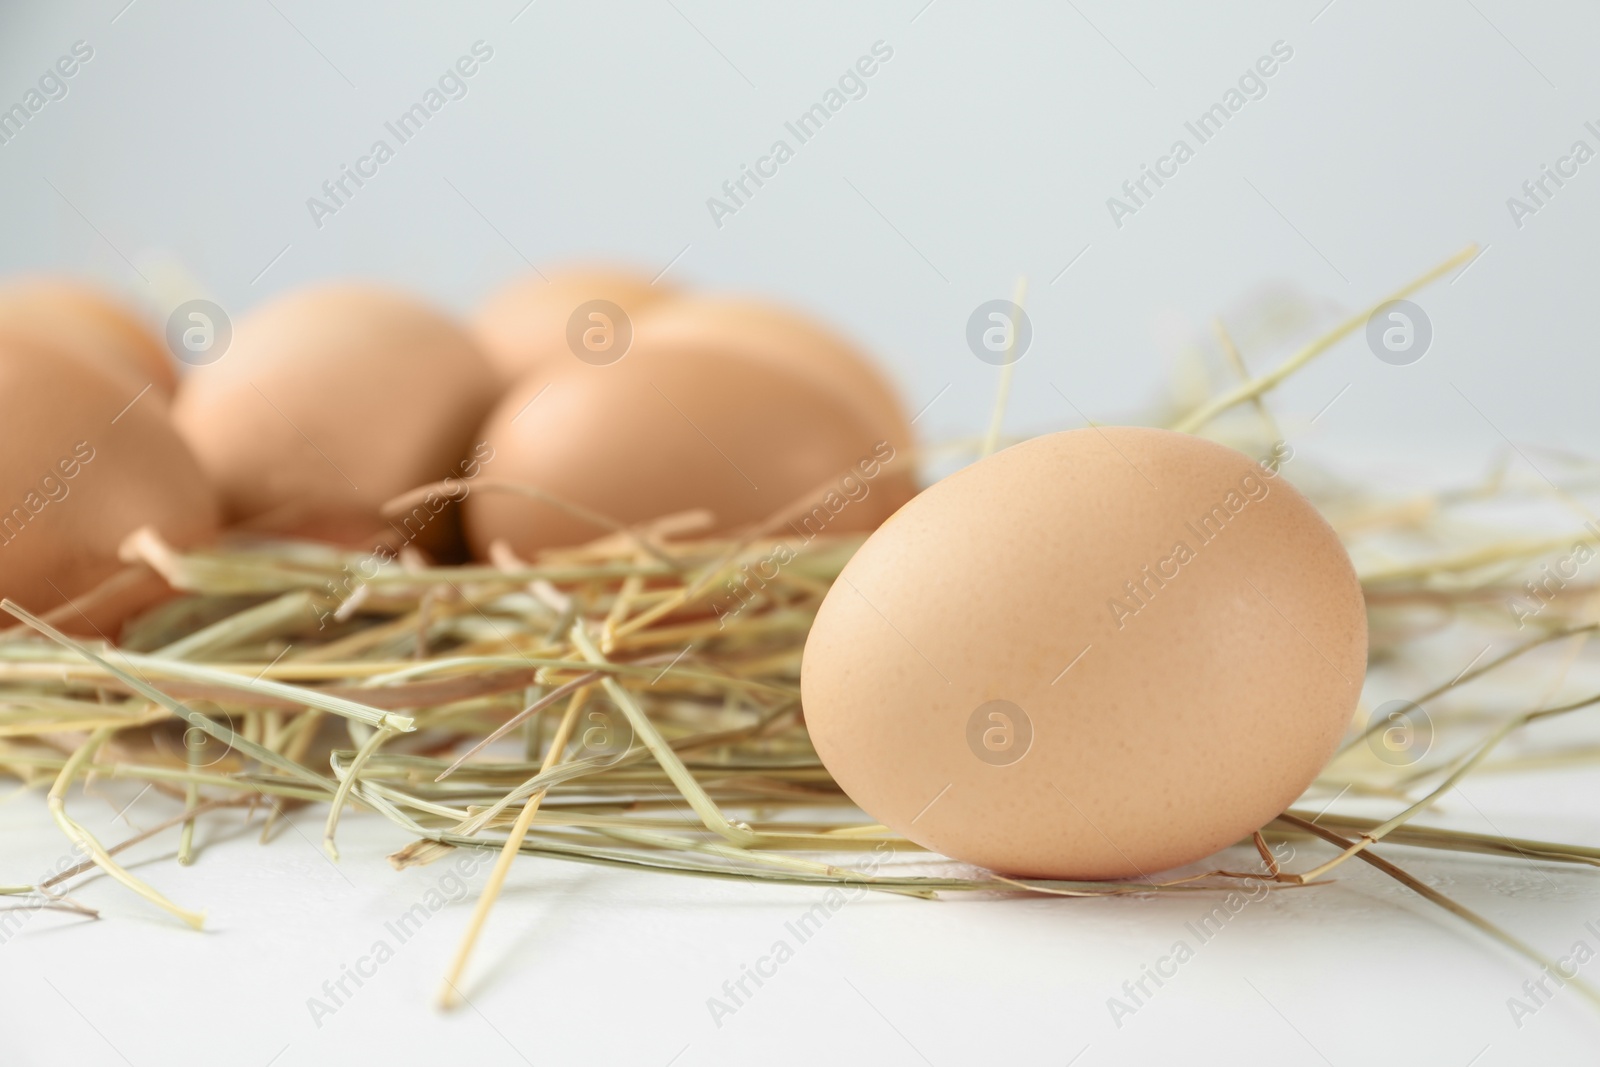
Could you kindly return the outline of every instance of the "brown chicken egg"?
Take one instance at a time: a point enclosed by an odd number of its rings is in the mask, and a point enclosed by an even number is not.
[[[1196,861],[1247,836],[1295,801],[1333,753],[1357,703],[1366,665],[1366,624],[1361,587],[1336,533],[1274,467],[1198,437],[1152,429],[1107,427],[1051,434],[1008,448],[931,486],[868,538],[826,596],[807,640],[802,665],[803,707],[814,748],[839,784],[869,815],[930,850],[1009,874],[1067,879],[1127,879]]]
[[[912,447],[912,434],[905,410],[890,384],[865,355],[843,337],[806,315],[757,300],[686,295],[652,305],[633,321],[634,342],[647,349],[702,347],[718,349],[801,375],[814,384],[842,396],[882,437],[899,449]]]
[[[164,398],[170,398],[177,387],[177,371],[159,336],[135,311],[90,285],[69,279],[42,277],[12,279],[0,285],[0,334],[34,342],[37,348],[74,355],[102,370],[136,394],[150,384]]]
[[[434,549],[450,541],[449,512],[443,509],[390,523],[379,514],[381,504],[418,485],[460,475],[459,463],[472,451],[473,435],[500,387],[493,371],[463,327],[408,294],[374,286],[343,284],[306,289],[277,299],[238,321],[227,354],[187,376],[174,404],[174,421],[221,492],[228,520],[258,529],[355,545],[413,543]]]
[[[627,349],[633,321],[648,307],[673,293],[669,284],[653,284],[647,276],[624,270],[603,268],[576,268],[520,278],[488,297],[472,319],[472,331],[486,355],[506,382],[516,381],[531,373],[550,373],[575,359],[575,349],[586,352],[596,347]]]
[[[148,525],[175,547],[194,546],[216,536],[219,512],[216,494],[169,420],[164,404],[151,395],[134,400],[127,384],[77,356],[62,352],[45,352],[33,344],[0,338],[0,586],[0,594],[39,614],[92,590],[125,566],[118,559],[119,544],[132,531]],[[58,620],[68,630],[113,638],[123,616],[162,593],[161,583],[138,582],[85,614],[70,611]]]
[[[713,513],[716,530],[727,531],[778,515],[776,532],[803,537],[872,529],[910,496],[909,458],[835,392],[782,367],[708,348],[635,345],[626,358],[605,367],[575,364],[547,381],[537,375],[524,380],[497,408],[482,433],[494,450],[492,478],[530,486],[614,520],[632,524],[699,507]],[[547,548],[583,543],[607,534],[607,529],[550,503],[486,489],[474,491],[463,506],[467,534],[474,552],[484,559],[497,538],[525,558]]]

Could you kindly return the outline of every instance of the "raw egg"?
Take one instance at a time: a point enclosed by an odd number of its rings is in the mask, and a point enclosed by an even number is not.
[[[830,329],[803,314],[755,300],[685,295],[653,305],[634,321],[635,341],[646,348],[689,347],[713,348],[799,374],[815,385],[835,392],[898,449],[912,447],[912,434],[905,410],[888,381],[859,349]]]
[[[378,513],[382,503],[421,484],[460,475],[459,464],[472,448],[474,431],[498,392],[497,377],[463,327],[408,294],[370,286],[332,284],[284,296],[239,320],[226,355],[187,376],[174,404],[174,421],[222,493],[228,519],[270,531],[352,544],[403,542],[431,548],[449,542],[449,510],[414,515],[390,525]]]
[[[503,379],[509,383],[535,372],[547,374],[575,359],[575,352],[621,353],[629,347],[633,322],[646,308],[673,292],[670,286],[652,283],[647,276],[620,269],[588,268],[523,277],[499,290],[484,302],[471,322],[474,335]]]
[[[164,398],[171,398],[178,381],[175,367],[160,338],[137,312],[89,285],[67,279],[39,277],[12,280],[0,286],[0,333],[35,342],[37,347],[76,356],[107,373],[130,390],[129,397],[150,385]]]
[[[219,512],[216,496],[193,456],[169,422],[165,405],[153,395],[135,399],[127,384],[81,358],[7,338],[0,341],[0,523],[0,594],[35,612],[47,612],[91,590],[121,569],[117,549],[127,534],[150,525],[170,544],[187,548],[215,537]],[[123,615],[148,601],[151,589],[143,584],[84,616],[72,611],[59,621],[69,629],[112,637]]]
[[[573,362],[548,381],[538,375],[525,379],[498,407],[482,433],[494,452],[492,477],[533,487],[592,512],[630,525],[699,507],[713,513],[715,530],[725,532],[767,519],[778,520],[773,532],[807,538],[820,534],[870,530],[910,496],[909,457],[838,394],[784,368],[711,348],[635,345],[624,359],[602,367]],[[472,492],[463,507],[467,536],[481,559],[498,538],[524,558],[544,549],[587,542],[610,532],[578,514],[540,500],[488,490]]]
[[[1290,454],[1282,446],[1267,464],[1198,437],[1144,428],[1091,428],[1038,437],[975,463],[925,490],[866,540],[822,603],[803,653],[802,688],[806,721],[818,755],[844,791],[870,816],[931,850],[1007,874],[1066,879],[1127,879],[1196,861],[1249,835],[1291,804],[1324,766],[1348,725],[1363,682],[1367,645],[1363,596],[1350,560],[1331,527],[1274,467]]]

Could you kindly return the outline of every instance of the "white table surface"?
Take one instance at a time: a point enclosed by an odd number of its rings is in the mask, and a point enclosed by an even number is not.
[[[1506,1005],[1536,969],[1360,863],[1346,864],[1331,885],[1275,893],[1246,906],[1203,943],[1191,929],[1219,898],[905,900],[872,894],[843,906],[803,944],[787,927],[823,896],[813,888],[763,887],[529,859],[516,864],[463,988],[471,1004],[449,1015],[432,1007],[439,980],[471,911],[462,891],[402,940],[391,925],[432,891],[456,889],[447,865],[393,872],[383,857],[406,838],[378,816],[351,815],[342,826],[342,861],[335,867],[319,850],[320,816],[302,812],[265,847],[253,826],[231,832],[231,815],[201,831],[204,851],[189,869],[172,862],[173,831],[134,852],[140,875],[179,902],[208,912],[199,934],[98,876],[73,895],[102,913],[99,921],[49,911],[29,915],[0,946],[0,1060],[9,1065],[261,1065],[468,1061],[477,1064],[696,1064],[856,1062],[946,1065],[1019,1061],[1059,1064],[1230,1063],[1261,1056],[1281,1064],[1593,1064],[1598,1015],[1574,990],[1561,990],[1519,1027]],[[1539,948],[1559,956],[1580,940],[1600,947],[1600,871],[1386,848],[1387,855]],[[1600,843],[1600,817],[1551,817],[1558,804],[1582,813],[1600,773],[1547,773],[1473,781],[1432,820],[1441,824]],[[3,881],[33,881],[68,853],[36,792],[0,805]],[[735,1012],[716,1020],[707,1002],[783,939],[796,951]],[[1108,1002],[1181,939],[1195,951],[1137,1010],[1116,1020]],[[106,841],[134,832],[114,816],[138,790],[110,782],[73,808]],[[310,1003],[349,966],[372,973],[331,1013]],[[147,792],[123,817],[139,828],[171,814],[173,802]],[[394,954],[376,967],[367,961],[382,940]],[[1236,870],[1252,863],[1248,848],[1226,858]],[[490,866],[485,859],[469,882],[475,891]]]

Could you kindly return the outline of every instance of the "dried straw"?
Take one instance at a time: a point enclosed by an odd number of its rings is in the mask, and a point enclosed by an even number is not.
[[[1399,869],[1378,847],[1419,847],[1508,862],[1600,866],[1600,848],[1429,827],[1420,820],[1467,777],[1547,765],[1593,765],[1600,747],[1566,742],[1506,758],[1503,744],[1535,723],[1576,714],[1600,702],[1600,695],[1562,695],[1567,671],[1596,627],[1594,587],[1574,585],[1520,622],[1504,605],[1540,561],[1597,537],[1588,530],[1495,531],[1478,518],[1485,503],[1545,497],[1571,507],[1600,470],[1586,460],[1561,456],[1563,480],[1521,484],[1498,468],[1479,485],[1398,499],[1297,472],[1351,548],[1370,603],[1374,661],[1427,670],[1427,641],[1448,625],[1473,647],[1512,638],[1513,647],[1431,685],[1418,696],[1440,738],[1463,739],[1404,767],[1374,757],[1384,721],[1362,722],[1306,796],[1323,811],[1292,809],[1255,837],[1265,866],[1256,872],[1212,871],[1168,881],[1085,882],[1006,878],[945,863],[852,865],[847,857],[887,846],[914,857],[918,846],[864,820],[817,761],[799,713],[799,654],[818,604],[861,538],[824,535],[796,548],[795,559],[724,619],[711,609],[743,567],[772,553],[784,513],[735,537],[704,537],[708,517],[693,513],[635,527],[592,515],[604,538],[527,563],[500,549],[493,565],[433,566],[415,559],[378,563],[330,547],[243,539],[183,553],[143,530],[127,544],[135,563],[81,603],[157,573],[188,595],[139,619],[122,648],[70,638],[49,621],[4,602],[21,624],[0,636],[0,771],[47,787],[50,816],[88,859],[42,885],[0,887],[38,906],[77,908],[55,888],[96,868],[196,928],[204,916],[159,894],[114,859],[122,849],[178,826],[182,860],[197,856],[197,827],[219,809],[261,803],[269,827],[286,805],[326,804],[325,848],[333,857],[340,817],[347,805],[378,813],[414,838],[390,858],[397,867],[427,863],[462,847],[498,852],[498,860],[444,984],[444,1003],[456,1001],[474,943],[516,856],[539,857],[689,876],[804,886],[851,886],[915,897],[971,891],[1081,896],[1212,892],[1268,877],[1279,890],[1320,882],[1355,857],[1542,967],[1543,955]],[[1417,290],[1471,259],[1471,247],[1313,340],[1266,373],[1252,377],[1225,327],[1215,324],[1221,355],[1240,382],[1188,400],[1165,425],[1249,446],[1282,437],[1266,399],[1280,383],[1362,325],[1374,307]],[[184,804],[174,819],[107,848],[67,812],[72,789],[93,777],[138,780]],[[1555,651],[1565,656],[1538,699],[1496,697],[1483,686]],[[1337,852],[1300,873],[1280,871],[1265,843],[1290,838],[1325,841]],[[957,444],[974,456],[996,447],[1012,367],[1003,367],[996,416],[983,440]],[[1356,803],[1385,803],[1396,813],[1382,820],[1346,810]],[[493,489],[552,499],[538,487],[498,485]],[[202,741],[226,753],[202,762],[194,753]],[[544,712],[566,701],[552,733]]]

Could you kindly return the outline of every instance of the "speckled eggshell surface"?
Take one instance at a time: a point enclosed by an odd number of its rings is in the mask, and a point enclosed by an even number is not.
[[[1354,711],[1366,668],[1367,637],[1363,595],[1346,552],[1322,516],[1281,474],[1241,453],[1197,437],[1155,429],[1106,427],[1041,436],[977,462],[925,490],[876,531],[847,565],[821,607],[804,651],[802,686],[806,721],[819,756],[847,794],[875,819],[933,851],[1008,874],[1069,879],[1115,879],[1150,874],[1202,858],[1249,835],[1292,803],[1330,758]]]

